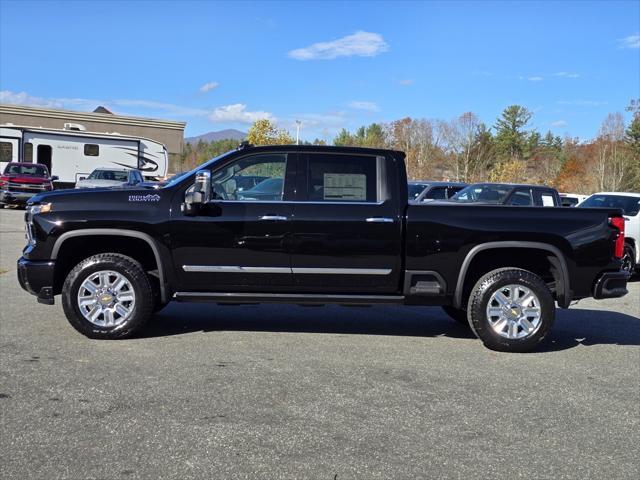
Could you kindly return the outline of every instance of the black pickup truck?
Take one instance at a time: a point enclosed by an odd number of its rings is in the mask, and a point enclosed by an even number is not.
[[[365,305],[378,304],[440,305],[455,319],[468,324],[488,348],[509,351],[530,351],[544,339],[554,322],[556,304],[566,309],[572,301],[587,297],[608,298],[626,295],[627,274],[621,271],[624,240],[624,219],[618,209],[572,209],[454,204],[409,204],[403,152],[344,147],[286,146],[253,147],[244,145],[206,163],[156,189],[98,189],[91,191],[55,191],[33,197],[25,217],[28,242],[18,263],[19,283],[42,303],[54,304],[54,296],[61,294],[65,314],[75,329],[92,338],[123,338],[132,334],[169,301],[207,301],[222,304],[265,303]],[[250,189],[240,189],[246,176],[265,178]]]

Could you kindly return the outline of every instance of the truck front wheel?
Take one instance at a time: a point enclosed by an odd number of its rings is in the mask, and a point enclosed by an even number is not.
[[[115,339],[129,337],[146,322],[152,313],[154,306],[152,286],[147,275],[140,264],[133,259],[124,255],[112,253],[104,253],[87,258],[74,267],[65,280],[62,292],[62,301],[65,314],[72,326],[87,337],[102,339]]]
[[[547,286],[540,277],[528,271],[515,268],[502,268],[490,272],[481,278],[473,288],[468,304],[469,320],[474,333],[481,339],[485,346],[493,350],[512,352],[528,352],[534,350],[550,331],[555,318],[555,302]]]

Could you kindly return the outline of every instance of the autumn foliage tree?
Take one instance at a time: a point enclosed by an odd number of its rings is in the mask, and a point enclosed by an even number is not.
[[[278,145],[293,144],[294,140],[287,130],[279,129],[268,119],[261,119],[255,121],[250,128],[247,134],[247,141],[253,145]]]
[[[332,141],[334,145],[395,149],[405,152],[409,178],[425,180],[459,180],[468,182],[491,181],[547,184],[562,191],[587,194],[599,190],[623,190],[640,192],[640,99],[631,102],[627,108],[632,117],[628,125],[621,113],[610,114],[604,121],[597,137],[589,142],[570,137],[562,138],[549,131],[543,134],[529,127],[534,114],[523,106],[511,105],[503,111],[493,127],[487,127],[473,112],[467,112],[448,121],[433,119],[405,117],[388,123],[373,123],[359,127],[353,132],[343,128]],[[195,145],[186,144],[180,169],[192,168],[205,161],[237,146],[237,140],[224,140],[215,142],[200,142]],[[295,141],[286,130],[278,129],[268,118],[254,122],[247,136],[248,142],[258,145],[291,144]],[[317,139],[304,144],[324,144],[323,140]]]

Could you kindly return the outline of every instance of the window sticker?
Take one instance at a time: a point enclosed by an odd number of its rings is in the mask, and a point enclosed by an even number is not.
[[[339,201],[343,200],[350,201],[366,201],[366,174],[354,174],[324,173],[324,200],[331,201]]]
[[[553,197],[548,195],[541,195],[543,206],[547,207],[551,207],[555,206],[554,203]]]

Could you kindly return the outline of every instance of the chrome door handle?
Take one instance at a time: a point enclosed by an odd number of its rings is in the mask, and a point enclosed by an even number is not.
[[[385,217],[368,217],[370,218],[366,218],[366,222],[371,223],[392,223],[395,221],[391,218]]]
[[[289,219],[285,216],[275,215],[264,215],[259,217],[259,220],[264,221],[286,221]]]

